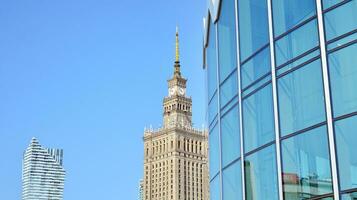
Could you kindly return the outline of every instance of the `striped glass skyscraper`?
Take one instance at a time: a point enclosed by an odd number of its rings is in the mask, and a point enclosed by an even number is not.
[[[342,200],[357,200],[357,7],[357,0],[208,0],[209,8],[205,20],[204,65],[207,78],[209,140],[210,196],[211,200],[303,200],[307,199]]]
[[[43,148],[39,143],[37,139],[33,138],[29,146],[24,153],[23,160],[22,185],[22,200],[62,200],[63,196],[65,173],[63,166],[63,150],[59,149],[51,149]]]

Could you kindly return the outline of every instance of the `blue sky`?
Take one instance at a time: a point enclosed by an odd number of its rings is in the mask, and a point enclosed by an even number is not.
[[[193,99],[193,117],[195,125],[199,127],[204,123],[205,95],[204,73],[202,69],[202,19],[206,12],[206,0],[33,0],[0,0],[0,143],[0,199],[9,200],[21,199],[21,176],[22,154],[33,136],[37,137],[43,146],[64,148],[64,163],[67,174],[65,186],[65,200],[92,200],[137,199],[138,182],[142,174],[142,136],[144,127],[151,124],[155,127],[162,123],[162,99],[167,93],[166,80],[172,75],[174,57],[175,25],[179,24],[181,60],[183,74],[188,80],[188,93]]]

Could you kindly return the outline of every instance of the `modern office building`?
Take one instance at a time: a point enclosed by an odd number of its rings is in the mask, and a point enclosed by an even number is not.
[[[63,196],[65,173],[63,166],[63,150],[59,149],[48,149],[41,146],[36,138],[33,138],[29,146],[24,153],[23,160],[22,185],[22,200],[62,200]]]
[[[145,130],[143,139],[144,141],[144,162],[143,195],[145,200],[208,200],[208,162],[207,158],[208,150],[208,138],[207,131],[194,128],[192,124],[192,101],[191,97],[186,96],[186,80],[181,74],[179,57],[178,32],[176,32],[176,57],[173,77],[168,82],[168,96],[163,99],[163,126],[157,130],[149,129]]]
[[[209,140],[210,192],[211,200],[279,200],[322,199],[348,200],[357,199],[357,10],[357,0],[213,0],[209,2],[208,14],[204,21],[205,34],[204,51],[204,66],[207,77]]]

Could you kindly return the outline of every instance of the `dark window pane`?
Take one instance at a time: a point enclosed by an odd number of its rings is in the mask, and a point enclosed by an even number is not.
[[[278,92],[280,120],[281,134],[284,136],[289,134],[316,124],[325,121],[324,95],[320,60],[317,60],[278,79]]]
[[[240,47],[241,61],[243,61],[251,55],[260,48],[267,44],[269,40],[268,29],[268,20],[266,0],[238,0],[239,27],[240,37]]]
[[[243,101],[243,116],[244,138],[244,147],[246,153],[269,142],[274,140],[274,122],[273,113],[272,92],[272,88],[270,84],[257,92]]]
[[[277,173],[276,164],[275,149],[275,145],[272,145],[259,151],[253,154],[246,157],[245,163],[245,172],[246,194],[246,200],[259,200],[263,199],[272,200],[277,200],[278,198]]]
[[[218,26],[218,35],[219,43],[218,41],[219,49],[219,56],[220,78],[221,83],[236,67],[236,43],[235,20],[235,1],[231,0],[222,1],[221,15],[219,19]]]
[[[338,163],[339,172],[340,178],[340,186],[342,190],[357,188],[357,158],[356,154],[357,150],[357,116],[349,118],[335,122],[335,129]]]
[[[336,117],[345,114],[357,111],[357,91],[356,87],[357,73],[357,66],[356,68],[357,58],[356,54],[357,50],[357,43],[346,48],[340,50],[333,53],[328,56],[330,76],[330,80],[334,115]]]
[[[223,200],[242,200],[242,193],[241,174],[241,161],[239,160],[227,168],[223,171]]]
[[[274,27],[275,35],[277,36],[289,30],[300,23],[304,21],[310,17],[314,16],[316,11],[315,5],[315,1],[311,0],[274,0],[272,1],[273,7]]]
[[[294,200],[307,199],[319,195],[332,193],[332,182],[330,166],[330,162],[326,127],[324,126],[287,139],[282,141],[282,150],[283,172],[284,193],[285,199]]]
[[[240,155],[240,144],[239,123],[238,106],[236,106],[231,110],[222,118],[221,123],[222,146],[222,163],[223,167],[224,167],[235,159],[237,159]]]

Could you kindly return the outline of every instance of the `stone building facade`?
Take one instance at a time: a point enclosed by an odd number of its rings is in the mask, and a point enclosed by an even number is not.
[[[149,129],[144,131],[144,160],[143,195],[145,200],[208,200],[209,189],[208,188],[208,136],[205,130],[195,129],[192,125],[192,98],[186,96],[186,84],[187,80],[182,77],[180,69],[178,41],[178,32],[176,32],[176,60],[174,66],[174,75],[168,82],[168,96],[163,99],[163,126],[157,130]]]

